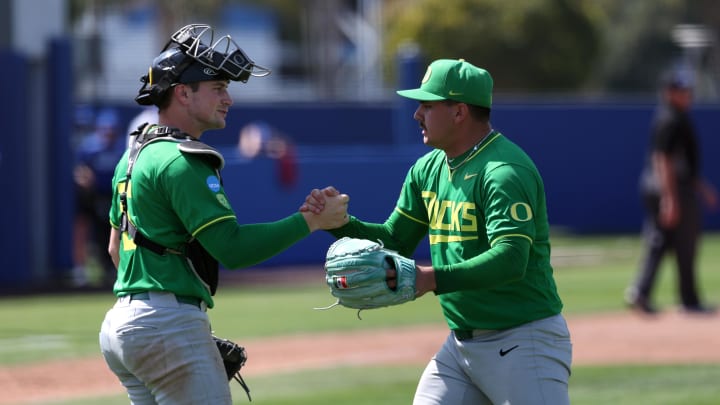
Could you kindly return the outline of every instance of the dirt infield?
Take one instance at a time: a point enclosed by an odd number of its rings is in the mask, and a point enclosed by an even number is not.
[[[708,363],[720,363],[720,315],[689,315],[668,311],[662,315],[650,318],[627,312],[568,318],[573,341],[575,365]],[[352,365],[417,364],[421,368],[447,336],[447,329],[441,325],[338,333],[307,334],[248,341],[243,341],[252,359],[243,370],[247,377],[300,370]],[[23,405],[42,401],[119,394],[124,390],[109,371],[100,356],[70,361],[65,360],[46,363],[0,368],[0,405]],[[413,341],[413,345],[397,346],[398,341]],[[356,349],[351,352],[343,349],[351,345]],[[348,343],[356,339],[358,344]]]

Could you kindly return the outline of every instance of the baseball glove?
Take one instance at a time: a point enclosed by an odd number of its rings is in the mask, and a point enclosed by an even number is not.
[[[240,384],[245,391],[250,401],[251,401],[250,391],[249,388],[240,374],[240,369],[243,367],[247,360],[246,352],[244,348],[227,339],[223,339],[213,336],[213,340],[214,340],[220,353],[227,375],[228,380],[230,381],[234,379]]]
[[[325,262],[326,282],[330,288],[332,295],[337,298],[337,302],[328,308],[339,305],[358,310],[371,309],[401,304],[415,299],[416,291],[415,285],[416,279],[416,269],[414,260],[401,256],[397,252],[385,249],[381,241],[377,243],[369,240],[344,237],[333,243],[328,249]],[[387,269],[396,269],[396,284],[392,289],[388,284]]]

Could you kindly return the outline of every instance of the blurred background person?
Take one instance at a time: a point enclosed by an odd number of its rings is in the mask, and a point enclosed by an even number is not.
[[[158,109],[154,106],[143,108],[137,115],[133,117],[129,123],[125,134],[127,137],[127,147],[129,148],[135,140],[135,137],[130,135],[130,134],[139,129],[140,126],[146,123],[149,124],[158,124]]]
[[[292,189],[297,183],[299,175],[296,147],[292,138],[286,135],[266,122],[262,121],[253,121],[242,127],[239,134],[237,147],[239,152],[243,157],[251,159],[263,156],[273,160],[276,166],[276,176],[277,182],[283,189]]]
[[[665,74],[661,80],[660,101],[651,128],[651,134],[645,166],[641,178],[641,193],[646,214],[643,227],[644,251],[634,283],[626,290],[626,301],[633,308],[648,314],[656,313],[657,309],[652,303],[652,294],[662,259],[669,253],[673,253],[676,262],[679,302],[683,310],[692,313],[702,313],[715,311],[704,303],[699,296],[696,273],[696,258],[702,227],[702,202],[712,209],[717,208],[717,193],[714,187],[701,176],[700,148],[698,136],[690,114],[693,95],[693,77],[688,70],[678,69]]]
[[[115,165],[122,155],[126,146],[126,137],[121,131],[118,113],[113,109],[102,109],[95,119],[94,130],[80,139],[76,149],[76,158],[73,173],[76,197],[75,218],[73,224],[73,259],[72,284],[77,287],[93,285],[92,272],[88,270],[93,265],[98,267],[99,275],[99,283],[103,286],[111,285],[115,277],[115,269],[106,251],[110,226],[107,217],[112,195],[111,182]]]

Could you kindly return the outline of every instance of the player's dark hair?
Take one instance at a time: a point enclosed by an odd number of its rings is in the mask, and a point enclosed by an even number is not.
[[[491,109],[486,107],[470,104],[465,103],[468,107],[469,112],[470,110],[470,115],[476,120],[485,123],[489,123],[490,119]],[[454,105],[460,102],[453,100],[447,99],[442,102],[448,105]]]
[[[476,119],[484,123],[488,123],[490,120],[491,110],[490,108],[474,105],[468,105],[471,115]]]
[[[165,109],[169,106],[171,98],[172,91],[167,91],[163,94],[162,98],[158,104],[158,110],[161,111]],[[197,92],[199,88],[199,82],[194,82],[190,83],[184,84],[190,87],[193,92]]]

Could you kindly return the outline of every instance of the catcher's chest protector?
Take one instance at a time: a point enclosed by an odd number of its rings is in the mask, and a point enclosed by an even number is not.
[[[194,273],[201,279],[212,295],[216,292],[218,283],[219,263],[202,246],[196,239],[192,238],[186,242],[181,250],[171,249],[152,241],[141,233],[129,219],[127,207],[127,190],[129,186],[134,165],[142,149],[154,141],[167,140],[178,142],[178,148],[181,152],[200,156],[213,166],[221,185],[223,180],[219,174],[225,163],[223,156],[215,149],[201,142],[195,140],[188,135],[175,128],[150,126],[146,123],[130,135],[135,135],[135,141],[132,145],[128,157],[128,166],[126,176],[126,187],[120,195],[122,209],[121,232],[127,232],[136,245],[150,250],[159,255],[174,254],[184,256]]]

